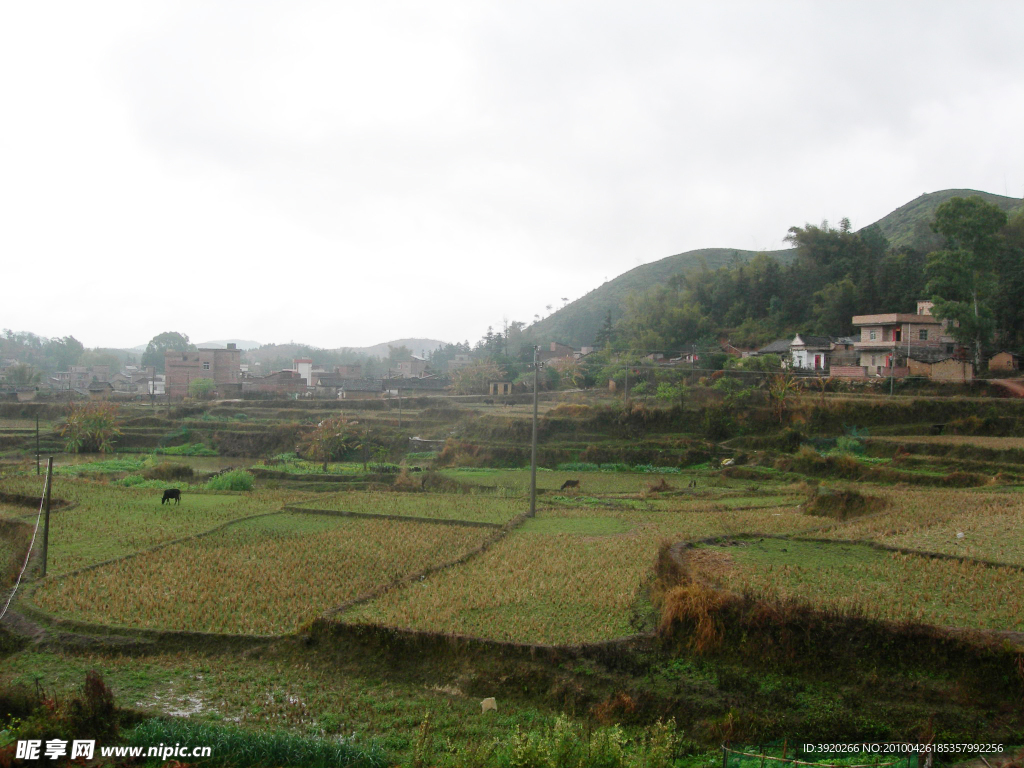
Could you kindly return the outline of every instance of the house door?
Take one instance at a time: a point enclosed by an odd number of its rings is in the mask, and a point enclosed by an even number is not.
[[[822,357],[819,353],[814,356],[814,370],[821,370],[822,366]]]

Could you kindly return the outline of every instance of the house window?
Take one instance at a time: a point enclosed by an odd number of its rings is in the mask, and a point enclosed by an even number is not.
[[[922,329],[920,330],[919,331],[919,340],[925,341],[928,340],[928,330],[926,329]]]
[[[206,370],[210,370],[210,363],[208,362],[203,362],[203,369]]]
[[[877,331],[875,330],[870,330],[869,333],[869,340],[877,340]]]

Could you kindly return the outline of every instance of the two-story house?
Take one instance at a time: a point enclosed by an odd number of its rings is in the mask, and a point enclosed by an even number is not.
[[[863,376],[901,376],[907,374],[906,361],[917,354],[930,356],[940,352],[944,354],[953,355],[956,346],[953,338],[947,332],[946,323],[931,315],[932,301],[918,300],[916,313],[894,313],[854,316],[851,323],[859,329],[859,340],[854,343]]]

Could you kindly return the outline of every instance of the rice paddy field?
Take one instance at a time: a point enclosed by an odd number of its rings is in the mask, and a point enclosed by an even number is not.
[[[1024,493],[993,490],[919,490],[889,488],[870,491],[885,499],[889,506],[884,513],[851,522],[821,534],[821,538],[874,541],[886,545],[1016,565],[1024,565]]]
[[[760,540],[745,540],[701,547],[695,556],[699,573],[707,574],[713,584],[730,591],[805,602],[882,619],[978,629],[1024,631],[1024,571],[892,552],[861,545],[765,538]]]
[[[124,488],[73,478],[59,478],[54,481],[53,497],[72,502],[68,507],[54,509],[51,514],[48,572],[55,575],[127,555],[181,538],[205,532],[232,520],[277,511],[288,497],[278,492],[262,491],[247,494],[233,493],[191,492],[183,494],[181,504],[161,504],[161,491]],[[41,495],[43,484],[34,477],[5,479],[4,490],[27,495]],[[36,509],[19,508],[15,514],[23,519],[35,521]]]
[[[641,586],[650,573],[659,542],[754,530],[779,533],[816,527],[821,521],[800,514],[792,507],[769,510],[717,512],[713,501],[702,500],[650,512],[618,507],[599,509],[554,508],[543,511],[478,558],[356,607],[342,617],[347,621],[458,633],[521,642],[552,644],[592,642],[630,635],[631,607],[642,599]]]
[[[379,585],[456,558],[480,543],[484,535],[479,529],[375,520],[284,514],[244,521],[207,536],[46,582],[35,594],[36,605],[49,612],[90,622],[136,627],[248,634],[276,634],[294,631],[303,623]]]
[[[477,494],[409,493],[348,491],[338,493],[322,494],[301,504],[302,508],[374,514],[408,516],[435,519],[447,519],[498,524],[504,524],[529,507],[519,498]]]
[[[855,485],[882,500],[879,512],[846,522],[804,514],[807,487],[762,479],[735,479],[705,470],[680,473],[606,472],[539,472],[538,513],[479,555],[352,606],[341,617],[346,621],[543,644],[597,642],[633,634],[659,543],[757,534],[814,536],[830,554],[805,561],[809,544],[793,542],[800,552],[734,560],[723,588],[800,597],[811,602],[860,610],[878,602],[877,615],[980,628],[1018,629],[1016,595],[1024,585],[1016,571],[856,549],[843,542],[858,540],[1024,566],[1024,504],[1019,495],[999,488],[950,490]],[[444,473],[462,486],[464,493],[373,491],[308,492],[259,490],[247,493],[188,492],[180,506],[160,505],[160,491],[124,488],[83,477],[58,477],[54,494],[72,504],[52,514],[49,581],[34,594],[38,607],[61,616],[122,626],[263,634],[287,633],[311,619],[408,574],[458,559],[494,532],[442,524],[446,518],[502,525],[527,508],[527,470],[448,470]],[[304,509],[423,518],[424,523],[281,512],[293,505]],[[42,488],[36,477],[5,478],[4,489],[32,496]],[[7,505],[7,514],[29,519],[34,511]],[[943,584],[943,599],[927,597],[932,584]],[[560,490],[566,479],[580,479],[579,488]],[[76,571],[117,558],[97,569]]]

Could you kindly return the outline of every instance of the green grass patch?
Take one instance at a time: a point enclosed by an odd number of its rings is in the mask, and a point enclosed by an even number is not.
[[[377,745],[370,744],[364,745],[350,737],[346,740],[310,738],[283,731],[254,731],[228,726],[197,722],[180,718],[164,719],[154,718],[141,723],[125,735],[125,742],[131,746],[151,747],[155,745],[181,745],[193,748],[200,746],[211,748],[211,757],[198,760],[200,765],[240,768],[276,766],[302,766],[306,768],[384,768],[392,763]]]
[[[201,443],[193,443],[184,445],[169,447],[157,447],[154,452],[158,454],[178,456],[218,456],[218,452]]]

